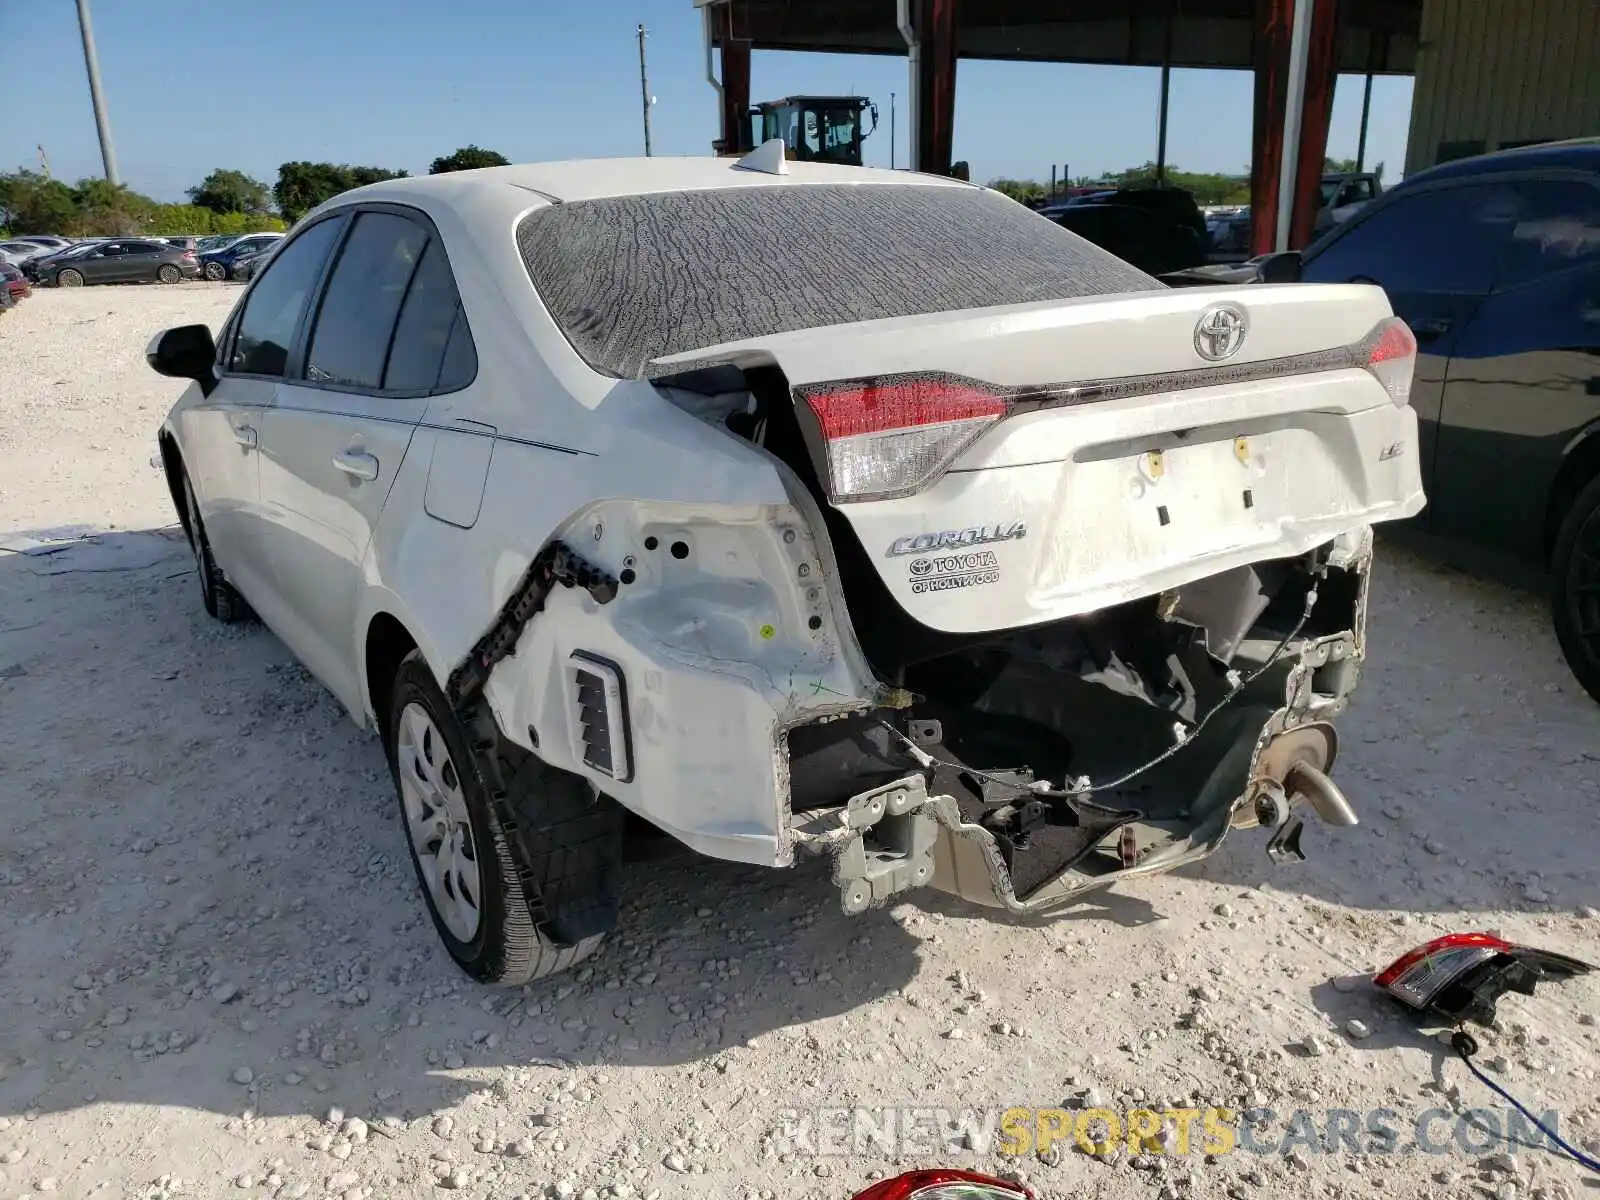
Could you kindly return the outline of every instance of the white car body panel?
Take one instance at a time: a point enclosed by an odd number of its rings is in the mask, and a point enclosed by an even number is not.
[[[737,861],[785,865],[794,855],[783,737],[791,727],[883,703],[886,692],[857,643],[819,506],[792,470],[766,452],[673,406],[650,382],[604,377],[581,360],[534,290],[514,239],[521,218],[546,203],[620,194],[822,183],[963,188],[968,184],[901,173],[794,163],[785,177],[741,170],[727,160],[653,159],[502,168],[386,182],[344,194],[303,219],[372,199],[421,209],[442,235],[479,355],[475,382],[459,391],[370,411],[338,392],[261,383],[260,455],[236,445],[238,377],[207,399],[190,387],[165,426],[194,477],[220,563],[273,628],[364,725],[373,723],[365,644],[375,618],[393,618],[409,633],[441,684],[463,660],[542,548],[560,539],[606,573],[635,575],[610,604],[557,587],[485,690],[502,735],[594,785],[699,851]],[[912,497],[840,506],[897,601],[931,630],[987,630],[1037,624],[1153,593],[1236,566],[1300,553],[1421,508],[1414,411],[1394,404],[1372,375],[1353,369],[1179,391],[1014,416],[988,432],[934,485]],[[1252,321],[1240,364],[1356,343],[1390,312],[1377,288],[1305,287],[1163,291],[892,320],[754,339],[682,357],[777,362],[794,385],[905,370],[945,370],[999,385],[1045,385],[1209,366],[1192,345],[1196,313],[1218,298],[1245,305]],[[622,782],[584,765],[573,747],[566,662],[581,649],[617,664],[629,687],[634,771]],[[886,547],[907,534],[1025,521],[1029,536],[992,546],[1004,587],[920,595]],[[354,446],[376,454],[380,477],[358,483],[332,466],[334,456]],[[1165,456],[1159,479],[1147,471],[1150,450]],[[1248,511],[1233,504],[1245,486],[1257,493]]]
[[[1082,614],[1255,561],[1302,553],[1350,529],[1416,514],[1424,506],[1414,409],[1397,406],[1372,373],[1352,368],[1222,384],[1022,413],[1000,421],[962,454],[942,479],[911,496],[840,504],[896,600],[921,622],[948,633],[1009,628]],[[1190,289],[897,319],[771,335],[659,361],[776,362],[793,385],[934,370],[1007,387],[1115,379],[1133,361],[1149,376],[1214,368],[1193,345],[1196,318],[1223,298],[1249,314],[1245,344],[1226,369],[1356,344],[1392,313],[1381,288],[1357,285],[1283,285],[1234,289]],[[1011,527],[1021,523],[1026,536],[960,544],[956,557],[891,553],[902,537]],[[978,579],[977,585],[934,590],[941,581],[915,572],[949,567],[953,582]]]
[[[285,636],[309,668],[353,711],[363,710],[362,643],[355,621],[365,558],[389,492],[407,455],[414,427],[426,408],[427,398],[370,398],[326,389],[278,384],[278,403],[262,418],[259,473],[265,550],[285,617],[297,627]],[[346,455],[365,457],[377,474],[366,480],[341,470],[337,460]]]

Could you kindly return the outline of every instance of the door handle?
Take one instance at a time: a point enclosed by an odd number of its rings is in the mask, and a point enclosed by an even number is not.
[[[337,469],[356,479],[370,481],[378,477],[380,464],[375,456],[360,451],[346,450],[334,456],[333,463]]]
[[[234,428],[234,436],[237,443],[247,449],[255,449],[258,444],[258,435],[254,427],[247,425],[241,425]]]
[[[1447,318],[1425,318],[1408,322],[1409,326],[1419,342],[1425,342],[1437,339],[1449,332],[1452,322]]]

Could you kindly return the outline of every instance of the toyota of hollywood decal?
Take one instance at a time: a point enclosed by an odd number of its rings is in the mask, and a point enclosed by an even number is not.
[[[923,594],[985,586],[998,582],[1000,575],[996,555],[991,551],[977,551],[939,557],[914,559],[908,564],[912,593]]]

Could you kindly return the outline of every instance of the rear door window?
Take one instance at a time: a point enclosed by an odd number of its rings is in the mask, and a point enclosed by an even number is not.
[[[1513,226],[1495,289],[1502,290],[1581,266],[1600,264],[1600,189],[1582,180],[1546,180],[1523,184],[1526,202]]]
[[[430,235],[416,222],[389,212],[361,212],[337,259],[317,314],[306,359],[305,376],[308,382],[372,390],[380,389],[397,317]]]
[[[309,227],[286,244],[252,286],[237,324],[237,332],[228,361],[228,370],[248,374],[283,375],[297,329],[344,221],[333,217]]]
[[[470,348],[470,335],[466,333],[455,282],[442,244],[436,237],[427,243],[400,311],[382,384],[386,391],[427,392],[443,386],[441,372],[458,320]]]

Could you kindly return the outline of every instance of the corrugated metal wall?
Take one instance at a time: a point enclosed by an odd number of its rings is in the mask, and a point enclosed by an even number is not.
[[[1515,142],[1600,135],[1600,0],[1424,0],[1406,168],[1407,174],[1451,157],[1500,148]]]

